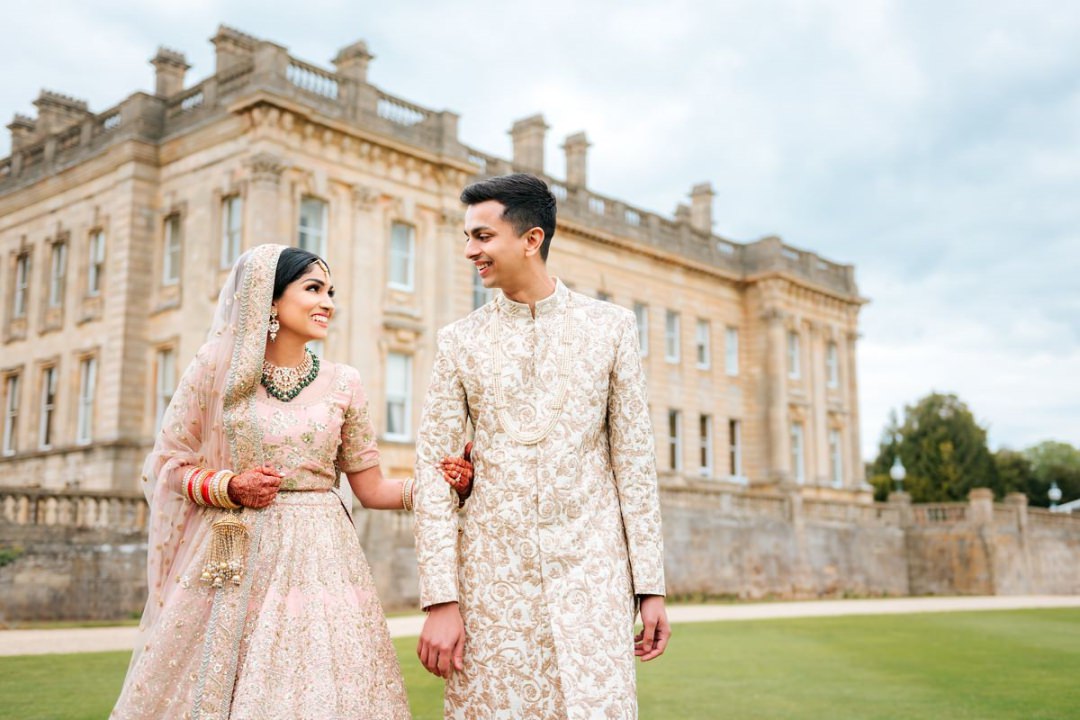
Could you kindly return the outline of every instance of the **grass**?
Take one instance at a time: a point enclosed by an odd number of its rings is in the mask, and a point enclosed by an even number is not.
[[[865,720],[1063,720],[1080,714],[1080,609],[872,616],[676,625],[672,646],[663,658],[639,667],[640,716],[645,720],[703,720],[722,717],[744,720],[815,720],[819,718]],[[127,652],[0,658],[0,705],[4,717],[58,720],[104,719],[117,695],[128,661]],[[441,681],[423,672],[415,658],[413,637],[396,641],[416,720],[441,719]]]

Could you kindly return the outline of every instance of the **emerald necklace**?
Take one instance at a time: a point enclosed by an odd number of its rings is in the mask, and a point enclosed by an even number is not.
[[[305,358],[298,367],[278,367],[264,360],[262,371],[261,383],[269,395],[283,402],[288,402],[295,398],[303,389],[313,382],[319,373],[320,361],[309,349],[305,348]]]

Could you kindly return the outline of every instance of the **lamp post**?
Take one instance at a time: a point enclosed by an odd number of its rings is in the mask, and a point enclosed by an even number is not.
[[[1062,492],[1056,483],[1056,481],[1053,481],[1048,491],[1047,495],[1050,501],[1050,509],[1053,510],[1057,507],[1057,503],[1062,499]]]
[[[906,470],[900,459],[899,455],[897,455],[889,471],[889,475],[896,485],[896,492],[902,492],[903,482],[906,477]]]

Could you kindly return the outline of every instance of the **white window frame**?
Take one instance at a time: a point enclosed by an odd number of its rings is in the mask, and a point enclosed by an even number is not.
[[[800,360],[801,346],[801,339],[797,330],[789,330],[787,336],[787,353],[788,375],[789,379],[799,379],[801,376],[801,364]]]
[[[739,330],[735,327],[728,326],[725,330],[725,371],[728,376],[738,376],[739,372]]]
[[[243,245],[243,197],[237,193],[222,198],[221,213],[222,222],[220,268],[225,269],[231,268],[241,253]]]
[[[176,373],[176,350],[172,347],[164,347],[157,350],[155,361],[156,368],[155,407],[155,435],[161,430],[165,414],[175,392],[177,380]]]
[[[321,257],[326,257],[328,210],[328,202],[313,196],[302,196],[300,204],[300,209],[298,217],[297,246]],[[317,218],[317,225],[306,226],[304,220],[308,218]],[[316,215],[305,214],[305,208],[314,208],[321,210]]]
[[[681,356],[681,320],[679,312],[668,309],[665,314],[665,361],[669,363],[676,364],[680,362]]]
[[[384,436],[387,440],[398,441],[407,441],[411,440],[412,378],[413,356],[405,353],[389,352],[387,356],[386,371],[386,431]],[[402,380],[404,387],[394,387],[392,380],[392,362],[399,362],[393,358],[400,358],[404,366],[402,370]],[[395,406],[400,406],[401,419],[403,428],[398,429],[391,429],[391,421]]]
[[[483,280],[479,274],[475,270],[471,272],[473,280],[473,310],[478,309],[484,305],[492,299],[494,295],[494,290],[484,287]]]
[[[639,351],[641,357],[647,357],[649,352],[649,309],[647,304],[639,302],[635,302],[633,308],[636,320],[639,343]]]
[[[103,285],[105,250],[105,235],[103,230],[97,229],[90,233],[87,274],[87,296],[96,297],[100,295]]]
[[[712,477],[714,466],[713,439],[713,419],[711,415],[705,414],[699,415],[699,441],[700,445],[699,462],[699,474],[703,477],[707,478]],[[703,457],[704,463],[701,462]]]
[[[64,290],[67,260],[67,242],[57,242],[52,244],[50,256],[50,276],[48,300],[48,308],[58,308],[63,306],[64,298]]]
[[[163,286],[170,286],[179,284],[181,276],[183,232],[180,213],[172,213],[165,217],[164,226],[163,255],[161,282]]]
[[[806,480],[805,471],[806,464],[805,451],[805,430],[802,422],[796,421],[791,424],[790,432],[791,434],[791,451],[792,475],[795,482],[799,484],[804,484]]]
[[[711,366],[711,353],[710,324],[708,320],[698,318],[696,323],[695,336],[696,365],[698,369],[708,370]]]
[[[680,472],[683,466],[682,455],[682,439],[681,426],[682,414],[680,410],[673,409],[669,409],[667,427],[669,456],[668,469],[675,472]]]
[[[82,358],[80,365],[80,380],[77,413],[77,435],[76,440],[77,444],[83,445],[91,443],[93,438],[93,416],[97,374],[97,359],[93,356]]]
[[[389,258],[388,286],[394,289],[406,292],[413,292],[415,285],[416,242],[415,238],[416,232],[412,225],[400,222],[392,222],[391,227]],[[404,270],[404,277],[400,277],[398,270]]]
[[[4,419],[2,454],[6,456],[13,456],[17,451],[17,424],[19,409],[20,376],[17,372],[5,376]]]
[[[745,477],[743,473],[742,440],[742,432],[741,421],[738,419],[729,419],[728,430],[729,428],[729,469],[731,478],[733,482],[745,482]]]
[[[839,387],[839,360],[838,347],[835,342],[830,341],[826,347],[826,369],[827,387],[834,389]]]
[[[40,406],[39,421],[39,449],[48,450],[52,448],[55,439],[53,423],[57,405],[56,401],[58,378],[58,367],[54,365],[42,369]]]
[[[841,431],[836,428],[831,428],[828,433],[828,439],[830,458],[830,471],[833,487],[838,488],[843,487],[843,456]]]
[[[30,266],[30,257],[29,253],[25,253],[17,257],[16,266],[15,281],[13,289],[13,318],[17,319],[25,317],[27,313],[27,303],[29,286]]]

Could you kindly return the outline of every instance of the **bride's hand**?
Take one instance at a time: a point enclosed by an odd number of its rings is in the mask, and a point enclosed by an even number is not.
[[[465,447],[463,457],[445,457],[440,463],[444,478],[454,489],[462,500],[467,499],[471,493],[474,468],[470,460],[473,443],[469,442]]]
[[[279,472],[269,465],[265,465],[233,476],[230,480],[228,487],[228,492],[231,499],[242,506],[257,509],[266,507],[273,502],[280,487],[282,478]]]

